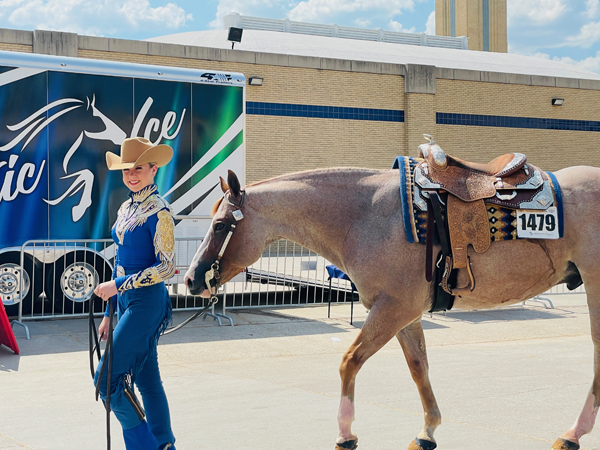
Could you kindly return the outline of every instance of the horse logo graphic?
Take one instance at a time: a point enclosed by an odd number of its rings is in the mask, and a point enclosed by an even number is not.
[[[92,204],[92,194],[95,176],[93,172],[87,168],[69,173],[69,163],[86,138],[97,141],[108,141],[119,147],[128,134],[119,126],[96,107],[96,95],[92,94],[92,99],[86,96],[87,104],[86,110],[91,110],[93,116],[100,120],[103,130],[96,132],[83,130],[64,155],[62,163],[64,174],[59,180],[72,180],[70,186],[60,195],[53,199],[43,199],[46,203],[52,206],[58,205],[67,198],[81,192],[79,202],[71,208],[72,222],[78,222],[85,214]],[[73,117],[73,112],[85,106],[86,102],[76,98],[63,98],[47,104],[16,124],[5,125],[9,131],[17,134],[5,144],[0,143],[0,152],[7,152],[22,143],[21,152],[26,149],[33,139],[46,129],[48,125],[63,116]],[[8,170],[0,188],[0,201],[12,201],[20,194],[30,194],[36,190],[46,166],[46,159],[42,160],[38,166],[30,162],[23,163],[18,171],[14,169],[19,157],[19,153],[14,153],[9,156],[8,161],[0,161],[0,169],[6,166]],[[177,112],[167,111],[162,121],[153,117],[149,118],[143,131],[144,137],[157,143],[164,139],[173,139],[179,134],[186,112],[184,107],[177,122]],[[19,68],[0,74],[0,86],[43,72],[43,70],[24,68]],[[152,97],[148,97],[136,117],[129,136],[134,137],[139,134],[148,112],[154,101]]]

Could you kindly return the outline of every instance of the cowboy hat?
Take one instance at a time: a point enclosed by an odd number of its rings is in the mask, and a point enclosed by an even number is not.
[[[106,152],[106,161],[109,170],[116,170],[127,169],[148,163],[153,163],[160,167],[166,165],[171,159],[173,155],[173,151],[171,147],[165,144],[155,145],[147,139],[139,137],[125,139],[122,143],[120,151],[121,156],[111,152]]]

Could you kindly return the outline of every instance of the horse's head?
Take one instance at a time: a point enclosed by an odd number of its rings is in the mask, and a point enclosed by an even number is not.
[[[233,277],[254,261],[248,259],[248,252],[241,248],[244,241],[244,235],[249,229],[248,220],[244,206],[245,200],[245,191],[241,189],[239,181],[234,172],[228,170],[228,177],[227,184],[221,177],[221,186],[224,196],[213,206],[213,218],[211,226],[196,253],[185,276],[185,283],[192,294],[207,298],[216,293],[218,287]],[[261,247],[255,261],[260,256]]]

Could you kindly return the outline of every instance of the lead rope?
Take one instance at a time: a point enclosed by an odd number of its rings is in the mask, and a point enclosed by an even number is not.
[[[114,308],[112,299],[109,299],[109,323],[107,340],[102,360],[102,364],[100,368],[98,380],[95,387],[95,395],[96,401],[98,401],[101,381],[106,367],[107,371],[107,389],[106,398],[104,405],[106,410],[107,438],[107,450],[111,450],[110,415],[111,409],[110,405],[111,395],[112,354],[113,336],[113,322]],[[100,359],[100,343],[93,317],[94,301],[95,294],[90,298],[89,313],[90,337],[89,336],[90,354],[90,367],[92,378],[94,377],[93,360],[94,351],[96,351]],[[93,346],[92,335],[95,342],[95,346]]]
[[[161,336],[169,334],[174,332],[180,329],[197,318],[202,316],[208,312],[208,310],[218,302],[218,299],[216,295],[213,295],[210,299],[208,304],[201,310],[197,312],[193,315],[180,324],[176,326],[167,328],[166,330],[162,332]]]

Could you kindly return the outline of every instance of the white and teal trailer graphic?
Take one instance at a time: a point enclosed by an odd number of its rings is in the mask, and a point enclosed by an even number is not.
[[[209,225],[211,206],[222,194],[218,188],[219,176],[226,178],[227,169],[234,170],[244,184],[245,172],[244,125],[245,121],[245,77],[238,73],[165,67],[10,52],[0,52],[0,298],[11,312],[22,301],[22,308],[32,311],[36,301],[60,303],[79,302],[88,297],[93,284],[105,279],[111,264],[110,246],[97,251],[89,241],[107,239],[119,205],[127,198],[127,190],[122,183],[120,172],[108,172],[105,165],[105,151],[119,152],[120,143],[127,137],[142,136],[156,143],[166,143],[174,148],[174,158],[170,164],[159,170],[157,181],[160,193],[170,202],[176,215],[196,218],[176,222],[176,236],[202,237]]]

